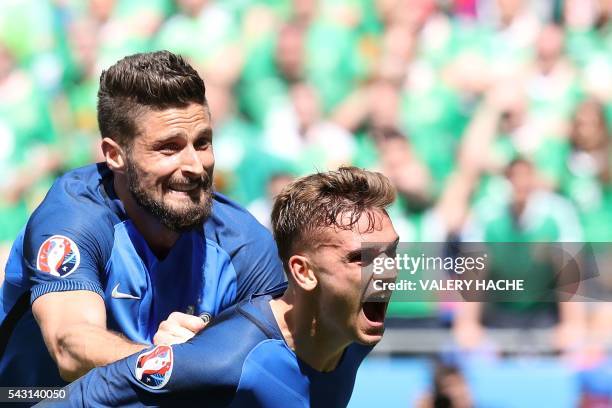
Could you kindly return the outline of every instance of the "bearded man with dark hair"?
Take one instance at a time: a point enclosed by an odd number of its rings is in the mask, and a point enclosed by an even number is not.
[[[57,180],[14,243],[0,296],[3,307],[0,311],[0,383],[4,386],[56,386],[78,378],[94,367],[111,363],[154,344],[173,344],[185,341],[202,329],[209,319],[235,303],[285,282],[282,268],[272,236],[245,210],[213,189],[213,134],[204,83],[195,70],[179,56],[164,51],[127,56],[101,74],[98,98],[98,118],[105,161],[68,172]]]

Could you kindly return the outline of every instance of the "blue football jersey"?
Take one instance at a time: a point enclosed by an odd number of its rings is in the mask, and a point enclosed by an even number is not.
[[[285,280],[272,235],[246,211],[222,195],[214,193],[212,213],[201,230],[183,233],[164,259],[158,259],[126,214],[122,203],[114,193],[112,172],[102,163],[71,171],[57,180],[14,244],[6,268],[5,281],[0,291],[0,319],[2,326],[0,341],[0,384],[18,386],[36,385],[41,386],[63,385],[56,366],[46,348],[29,306],[39,297],[50,292],[86,290],[99,294],[105,300],[108,328],[121,333],[133,341],[151,344],[160,323],[174,311],[196,314],[207,313],[213,316],[252,294],[270,289]]]
[[[54,406],[86,407],[193,406],[220,407],[304,407],[345,407],[350,400],[358,367],[371,348],[353,343],[346,348],[337,367],[331,372],[319,372],[301,361],[286,343],[273,315],[269,302],[274,297],[282,294],[287,285],[283,285],[270,293],[252,297],[223,312],[204,330],[186,343],[172,346],[159,346],[148,349],[107,366],[96,368],[67,387],[67,401],[48,402]]]

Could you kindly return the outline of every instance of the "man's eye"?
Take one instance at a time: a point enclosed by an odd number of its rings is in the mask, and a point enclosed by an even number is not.
[[[194,146],[195,149],[198,150],[206,150],[211,144],[209,140],[204,140],[197,142]]]
[[[348,257],[348,261],[352,263],[359,263],[362,267],[366,267],[371,264],[376,256],[376,253],[375,253],[368,251],[361,251],[358,253],[353,254]]]
[[[392,246],[394,247],[390,248],[386,251],[385,252],[386,255],[391,258],[395,258],[397,253],[397,246]]]
[[[362,261],[362,257],[361,253],[356,253],[348,256],[348,262],[353,263]]]
[[[389,247],[387,249],[385,252],[385,253],[388,257],[392,258],[396,257],[397,253],[397,249],[399,244],[399,241],[396,241]]]
[[[180,146],[178,144],[174,143],[169,143],[161,146],[159,150],[160,151],[165,154],[170,154],[180,150]]]

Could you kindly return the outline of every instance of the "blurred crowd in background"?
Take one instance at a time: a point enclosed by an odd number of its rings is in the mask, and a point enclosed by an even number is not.
[[[612,242],[612,184],[610,160],[610,128],[612,121],[612,0],[27,0],[1,0],[0,5],[0,259],[5,259],[12,241],[57,176],[65,170],[101,160],[96,115],[96,96],[100,72],[126,55],[165,48],[187,57],[204,78],[214,126],[215,188],[245,205],[267,226],[273,196],[295,176],[348,164],[383,171],[396,186],[400,197],[389,211],[402,242],[484,241],[489,242]],[[608,303],[572,313],[572,328],[559,331],[558,344],[575,347],[590,318],[596,320],[598,342],[602,343],[612,318]],[[390,315],[425,326],[439,323],[448,311],[437,302],[392,305]],[[457,338],[467,347],[474,345],[480,329],[468,321]],[[520,313],[532,314],[535,309],[527,306]],[[555,315],[562,321],[565,315],[559,307]]]

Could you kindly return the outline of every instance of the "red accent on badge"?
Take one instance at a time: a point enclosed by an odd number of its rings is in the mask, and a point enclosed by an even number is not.
[[[136,364],[135,373],[137,380],[143,384],[153,389],[161,389],[168,381],[172,372],[173,358],[172,348],[168,346],[158,346],[153,349],[138,356]]]
[[[46,272],[59,277],[64,277],[75,271],[80,262],[80,254],[77,245],[70,239],[61,235],[54,235],[43,242],[38,252],[37,259],[37,269],[43,272]]]

